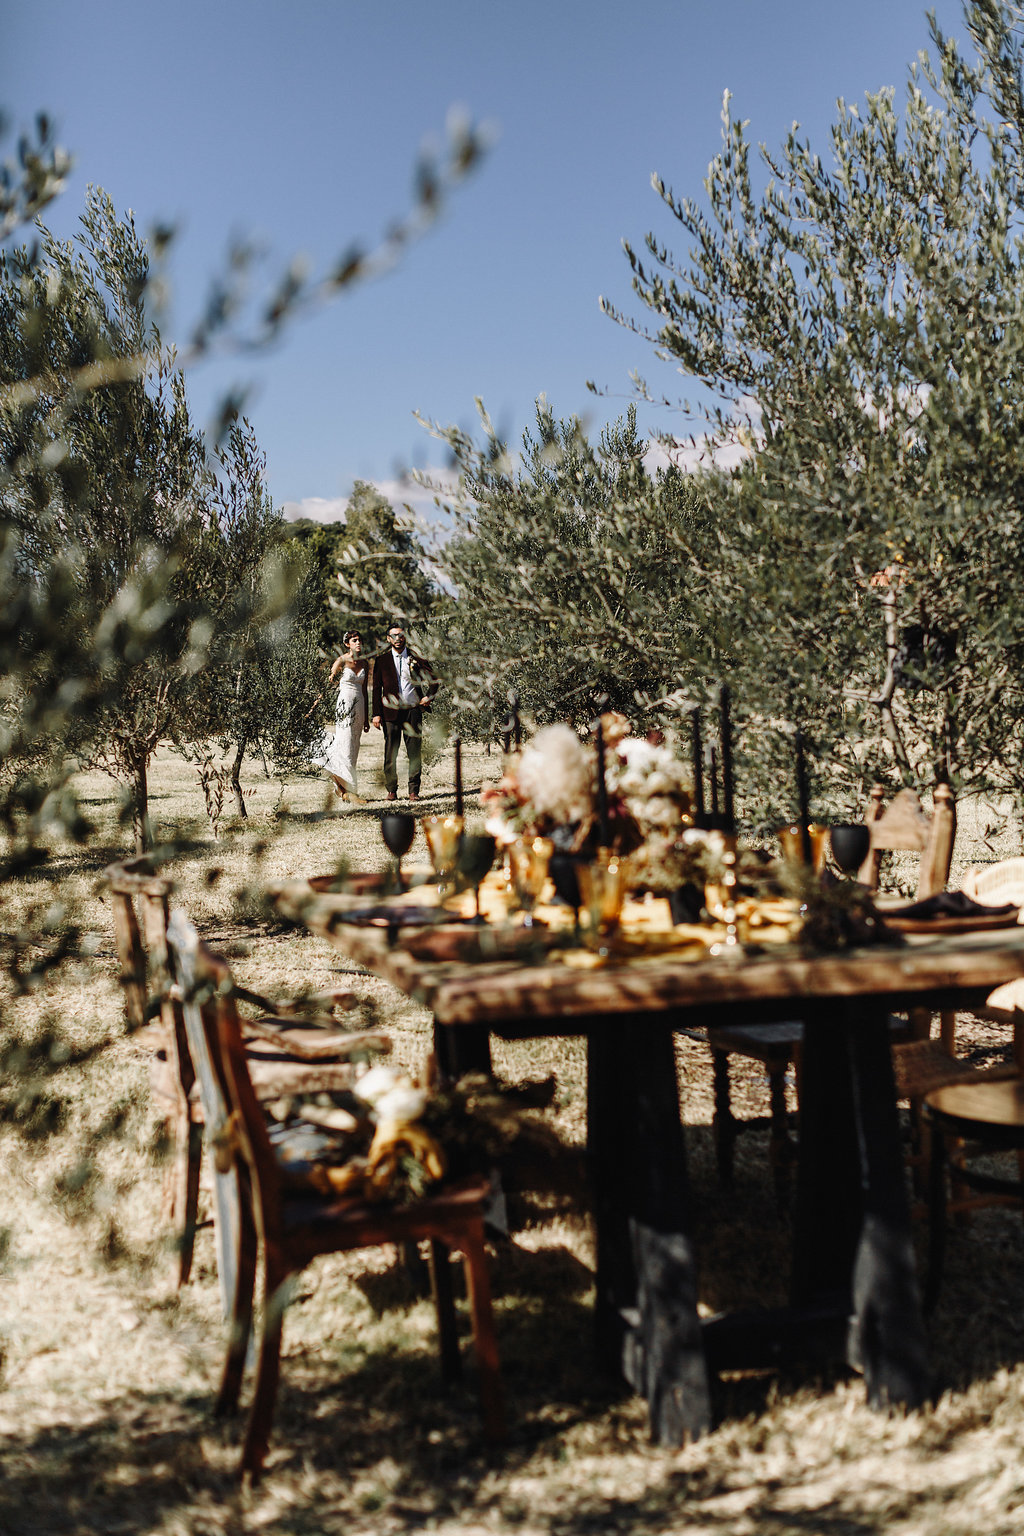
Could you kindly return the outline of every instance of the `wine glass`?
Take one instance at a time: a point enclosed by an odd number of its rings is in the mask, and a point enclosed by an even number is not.
[[[526,836],[516,839],[508,848],[512,881],[519,908],[524,914],[524,927],[534,927],[533,911],[543,890],[547,875],[548,864],[553,848],[551,840],[545,837]]]
[[[383,839],[386,846],[396,859],[396,881],[399,892],[402,888],[401,858],[411,847],[415,834],[415,817],[408,813],[386,812],[381,819],[381,830]]]
[[[480,911],[480,886],[493,865],[497,841],[492,835],[484,833],[464,833],[459,842],[457,856],[457,869],[467,883],[474,888],[476,910],[473,922],[480,925],[486,922]]]
[[[459,846],[464,824],[463,817],[452,814],[445,816],[433,815],[423,818],[422,825],[437,880],[439,898],[443,901],[452,894]]]
[[[789,864],[803,864],[803,831],[798,822],[778,829],[777,834],[783,856]],[[807,828],[811,851],[811,866],[816,874],[820,874],[824,866],[828,842],[828,828],[820,824],[810,823]]]
[[[845,874],[855,875],[869,854],[871,846],[870,828],[864,823],[837,824],[830,829],[831,852],[836,863]]]
[[[579,865],[577,875],[583,906],[587,915],[585,942],[600,954],[608,954],[606,941],[618,925],[625,894],[627,879],[626,862],[607,849],[601,847],[592,863]]]

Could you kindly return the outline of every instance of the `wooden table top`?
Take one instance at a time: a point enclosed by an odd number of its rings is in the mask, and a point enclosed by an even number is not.
[[[430,1008],[439,1024],[535,1025],[537,1035],[548,1034],[554,1021],[679,1010],[696,1011],[803,1000],[869,998],[895,1006],[932,1000],[934,1006],[981,1002],[993,988],[1024,975],[1024,926],[955,935],[908,935],[902,945],[882,945],[833,953],[808,954],[793,946],[750,954],[741,948],[696,960],[668,954],[584,970],[548,958],[530,964],[518,959],[439,962],[414,958],[381,927],[346,925],[343,914],[366,900],[313,893],[304,881],[271,886],[269,896],[280,915],[302,923],[356,962]]]

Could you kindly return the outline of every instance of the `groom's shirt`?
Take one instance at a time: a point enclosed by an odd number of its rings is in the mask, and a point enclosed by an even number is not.
[[[406,708],[415,707],[419,701],[419,695],[412,681],[409,650],[406,648],[397,655],[393,654],[396,666],[399,700],[402,706]]]

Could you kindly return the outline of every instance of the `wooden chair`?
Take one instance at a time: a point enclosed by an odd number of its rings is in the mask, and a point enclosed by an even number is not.
[[[777,1023],[716,1025],[708,1031],[714,1074],[714,1126],[719,1174],[726,1186],[732,1181],[734,1143],[742,1128],[769,1123],[769,1148],[777,1204],[781,1212],[789,1206],[789,1173],[795,1156],[786,1103],[786,1077],[791,1069],[795,1072],[798,1092],[803,1026],[798,1020]],[[917,899],[923,899],[943,889],[948,878],[956,829],[955,803],[948,785],[936,785],[932,815],[926,814],[915,791],[904,789],[883,809],[885,792],[881,784],[873,787],[864,820],[871,830],[871,849],[858,878],[872,890],[877,892],[882,854],[888,850],[916,852],[919,856]],[[770,1115],[739,1122],[732,1112],[729,1063],[732,1054],[760,1061],[768,1077]],[[906,1060],[905,1074],[910,1074],[912,1058],[916,1054],[913,1070],[921,1077],[940,1051],[946,1061],[953,1054],[953,1016],[944,1014],[938,1043],[929,1040],[931,1014],[917,1010],[906,1028],[914,1052]],[[894,1055],[903,1048],[894,1044]]]
[[[972,868],[965,872],[961,885],[963,892],[981,904],[995,906],[1013,903],[1024,910],[1024,857],[1016,857],[990,865]],[[1019,979],[1000,986],[989,996],[984,1007],[973,1010],[977,1016],[993,1022],[1005,1024],[1014,1029],[1014,1048],[1018,1060],[1024,1065],[1024,1040],[1020,1039],[1024,1005],[1024,980]]]
[[[170,980],[167,964],[166,932],[173,882],[155,874],[148,859],[140,858],[111,866],[105,871],[112,905],[114,932],[128,1025],[137,1042],[149,1055],[151,1093],[164,1114],[170,1151],[164,1179],[162,1216],[176,1236],[177,1284],[183,1286],[190,1276],[197,1219],[202,1133],[202,1110],[192,1090],[194,1075],[178,1016],[169,1005]]]
[[[443,1370],[449,1376],[458,1370],[458,1349],[447,1261],[448,1250],[460,1251],[465,1262],[486,1437],[493,1442],[505,1437],[504,1416],[483,1229],[484,1210],[491,1189],[486,1178],[468,1179],[402,1207],[318,1194],[298,1181],[295,1163],[285,1165],[273,1146],[255,1093],[228,966],[204,948],[182,912],[174,914],[167,934],[174,964],[181,982],[184,1023],[198,1074],[208,1126],[218,1151],[216,1179],[226,1214],[220,1228],[235,1247],[223,1256],[224,1267],[235,1264],[234,1300],[228,1348],[216,1410],[221,1413],[234,1409],[239,1397],[252,1318],[257,1246],[262,1253],[263,1299],[258,1371],[241,1461],[241,1473],[259,1479],[268,1446],[276,1396],[287,1282],[319,1255],[378,1245],[430,1241]]]
[[[173,882],[157,874],[146,856],[110,866],[105,872],[111,899],[115,939],[129,1028],[150,1057],[150,1089],[165,1118],[170,1152],[164,1181],[163,1219],[175,1236],[177,1286],[184,1286],[190,1277],[197,1220],[204,1113],[176,993],[166,937]],[[347,1060],[354,1036],[324,1026],[334,1022],[314,1010],[329,1005],[353,1006],[355,1000],[351,992],[333,992],[275,1005],[260,995],[238,989],[247,1000],[261,1010],[261,1016],[243,1022],[258,1098],[265,1101],[350,1086],[352,1072]],[[367,1049],[389,1050],[388,1040],[375,1032],[359,1038]]]
[[[1024,1199],[1024,1079],[1019,1074],[1005,1079],[950,1083],[925,1095],[924,1112],[930,1128],[929,1231],[929,1264],[924,1307],[931,1311],[938,1298],[943,1270],[948,1213],[990,1204],[1020,1204]],[[1018,1178],[1007,1178],[971,1167],[972,1156],[1010,1150],[1017,1154]],[[947,1172],[952,1178],[952,1196],[947,1198],[946,1183]],[[965,1187],[975,1193],[966,1196]]]

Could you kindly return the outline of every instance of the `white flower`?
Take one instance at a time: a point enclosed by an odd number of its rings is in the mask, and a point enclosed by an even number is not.
[[[555,724],[541,729],[522,751],[516,775],[521,794],[539,816],[546,816],[557,824],[584,820],[592,811],[591,763],[589,754],[569,725]]]
[[[374,1107],[378,1124],[390,1124],[399,1126],[412,1124],[421,1117],[427,1107],[427,1093],[408,1082],[397,1086],[378,1099]]]
[[[625,762],[627,769],[636,774],[642,774],[664,757],[664,748],[655,745],[641,738],[627,737],[618,744],[617,753]]]
[[[485,831],[494,837],[499,846],[507,846],[516,840],[518,834],[515,828],[498,812],[493,812],[484,822]]]
[[[396,1089],[412,1088],[412,1082],[407,1073],[394,1066],[381,1064],[371,1067],[354,1083],[352,1091],[359,1099],[373,1107],[377,1107],[382,1099]]]

